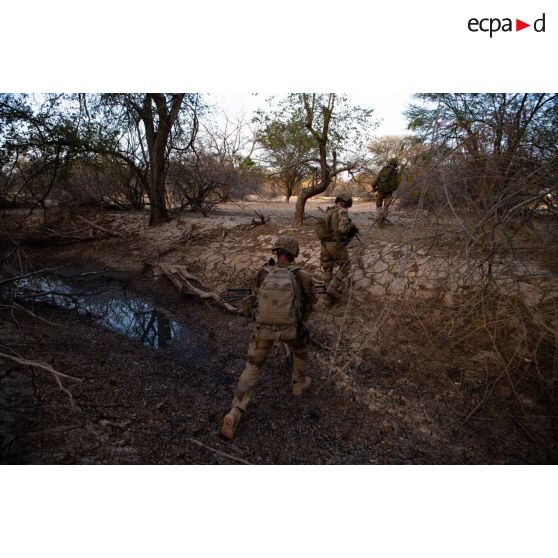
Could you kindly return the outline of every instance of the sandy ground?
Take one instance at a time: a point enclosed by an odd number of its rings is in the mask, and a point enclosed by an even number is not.
[[[365,282],[370,265],[365,265],[360,288],[353,288],[352,299],[329,310],[320,302],[308,325],[320,346],[312,346],[308,364],[314,385],[301,399],[291,397],[289,375],[282,361],[282,352],[276,348],[266,363],[259,389],[233,443],[218,438],[221,417],[229,408],[233,387],[242,369],[251,325],[247,320],[227,313],[214,304],[179,295],[164,278],[154,279],[147,270],[146,261],[185,265],[200,277],[207,288],[221,293],[226,287],[242,287],[267,258],[274,238],[283,231],[296,234],[302,244],[300,261],[312,275],[319,278],[318,247],[311,222],[298,228],[292,226],[293,204],[256,202],[223,206],[210,218],[187,214],[157,228],[147,228],[145,214],[108,213],[89,216],[99,224],[119,232],[121,237],[100,236],[94,241],[29,247],[26,252],[35,263],[45,266],[71,264],[73,272],[108,270],[94,280],[101,284],[111,276],[182,324],[186,332],[164,349],[148,348],[69,311],[38,304],[32,308],[37,317],[19,311],[14,322],[4,309],[2,316],[3,343],[28,358],[46,361],[60,371],[81,378],[80,382],[67,382],[76,402],[73,409],[48,375],[3,364],[0,369],[1,425],[1,458],[4,463],[430,463],[554,463],[558,461],[554,418],[513,419],[509,408],[496,398],[470,420],[464,420],[482,397],[483,386],[473,364],[465,365],[458,355],[440,356],[419,346],[420,337],[407,335],[384,343],[372,334],[377,323],[378,281]],[[364,256],[389,248],[390,255],[405,247],[405,237],[418,217],[401,212],[391,217],[392,226],[374,231]],[[369,202],[356,204],[351,213],[365,238],[369,238],[372,208]],[[311,203],[308,214],[318,216],[329,200]],[[258,225],[256,211],[270,220]],[[375,273],[389,273],[389,263]]]

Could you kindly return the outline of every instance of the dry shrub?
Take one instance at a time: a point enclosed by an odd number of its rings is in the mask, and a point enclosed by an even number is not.
[[[372,288],[373,296],[366,301],[356,288],[339,333],[340,344],[350,344],[352,339],[360,339],[358,344],[352,343],[353,352],[358,358],[350,368],[355,377],[371,346],[380,347],[400,360],[412,362],[412,369],[422,369],[422,376],[445,373],[451,368],[466,371],[478,385],[464,420],[493,403],[505,401],[510,413],[554,416],[557,410],[558,348],[558,252],[555,248],[558,234],[558,223],[554,203],[554,167],[524,169],[508,180],[488,175],[489,162],[484,160],[482,173],[476,176],[473,169],[481,163],[456,159],[437,166],[430,166],[428,174],[415,180],[416,194],[414,209],[396,210],[392,219],[407,218],[398,239],[394,228],[371,230],[364,243],[376,259],[366,261],[367,269],[392,269],[381,273]],[[373,308],[373,317],[365,331],[360,323],[351,323],[356,306]],[[399,200],[414,193],[410,189],[398,193]],[[332,369],[339,370],[339,362],[332,362]]]
[[[182,210],[187,208],[204,213],[210,212],[220,203],[233,199],[238,200],[259,192],[264,180],[264,174],[256,167],[240,167],[221,161],[216,157],[202,152],[190,157],[172,161],[169,167],[167,178],[170,205]]]

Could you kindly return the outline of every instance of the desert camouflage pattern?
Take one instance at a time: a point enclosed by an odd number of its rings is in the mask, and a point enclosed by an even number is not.
[[[326,292],[335,298],[341,293],[346,278],[349,274],[351,270],[351,264],[347,247],[344,242],[352,227],[348,214],[348,210],[343,208],[336,207],[328,209],[326,213],[331,232],[331,241],[321,241],[320,263],[323,271],[322,275],[322,279],[326,288]],[[334,273],[335,266],[338,270]]]
[[[393,194],[391,193],[377,192],[376,194],[376,198],[375,202],[377,208],[382,208],[382,207],[386,208],[390,205],[393,198]]]
[[[299,246],[298,242],[295,237],[288,235],[281,235],[276,241],[274,245],[272,250],[282,249],[286,251],[290,254],[295,258],[299,256]]]
[[[257,382],[261,375],[262,367],[274,343],[284,342],[290,346],[293,358],[292,379],[293,384],[305,381],[308,349],[306,340],[302,334],[302,324],[291,326],[256,324],[252,333],[248,351],[248,358],[235,390],[232,406],[245,412],[252,397]],[[307,320],[310,315],[317,300],[317,295],[311,278],[300,269],[295,269],[294,274],[298,283],[301,296],[301,311],[302,321]],[[266,277],[267,271],[265,265],[254,278],[251,285],[253,296],[257,297],[258,291]],[[276,266],[289,268],[291,264],[280,262]]]
[[[261,325],[279,325],[295,327],[300,315],[301,298],[300,285],[296,278],[295,273],[299,268],[293,265],[288,266],[278,265],[268,265],[264,267],[266,274],[259,288],[257,299],[256,322]]]
[[[400,177],[397,168],[397,164],[391,163],[383,167],[380,171],[373,185],[373,190],[380,193],[389,194],[394,192],[399,185]]]
[[[353,201],[352,197],[349,193],[345,192],[341,192],[336,196],[336,201],[340,200],[347,204],[348,207],[352,207]]]
[[[256,326],[252,334],[248,350],[248,358],[236,388],[232,402],[233,408],[237,408],[244,412],[247,408],[252,397],[257,383],[261,375],[263,365],[268,354],[275,342],[285,342],[291,347],[293,359],[292,378],[293,385],[306,379],[307,358],[308,348],[306,343],[297,337],[297,333],[295,329],[277,330],[261,326]]]

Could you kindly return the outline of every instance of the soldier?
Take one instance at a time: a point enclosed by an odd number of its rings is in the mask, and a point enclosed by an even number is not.
[[[372,186],[373,192],[376,192],[376,208],[378,224],[382,226],[385,220],[387,212],[392,200],[393,193],[399,185],[400,179],[398,171],[398,160],[395,158],[391,158],[386,166],[382,168]]]
[[[348,210],[352,205],[352,197],[346,193],[340,193],[335,200],[335,206],[327,208],[324,219],[323,234],[318,233],[321,243],[320,261],[323,271],[323,281],[325,286],[328,302],[332,304],[340,299],[344,281],[350,272],[351,266],[347,245],[351,239],[358,231],[357,227],[352,223],[348,215]],[[337,270],[334,275],[335,266]]]
[[[316,301],[316,295],[311,278],[295,265],[294,261],[300,252],[297,240],[291,236],[285,235],[278,238],[272,250],[277,255],[277,264],[272,260],[257,273],[252,282],[251,288],[252,292],[245,305],[245,313],[255,314],[256,322],[248,350],[248,358],[234,393],[231,411],[224,417],[221,433],[226,439],[233,439],[240,419],[247,408],[257,382],[261,374],[261,369],[270,350],[275,342],[286,342],[292,349],[293,356],[292,379],[292,394],[299,397],[309,386],[311,381],[306,375],[307,343],[308,333],[304,325],[310,314]]]

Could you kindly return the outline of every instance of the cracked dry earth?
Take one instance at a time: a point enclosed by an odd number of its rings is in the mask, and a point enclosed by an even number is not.
[[[40,299],[24,305],[34,313],[1,311],[2,343],[26,358],[46,362],[59,371],[81,379],[65,382],[73,395],[74,407],[47,373],[25,369],[5,362],[0,364],[0,455],[2,463],[300,464],[537,463],[557,462],[553,422],[534,440],[498,411],[463,422],[478,398],[474,377],[457,362],[412,357],[423,349],[411,342],[395,344],[366,343],[368,324],[372,323],[379,280],[372,280],[374,274],[390,271],[382,266],[365,265],[355,279],[353,307],[347,317],[347,301],[329,310],[321,302],[308,324],[318,344],[310,347],[308,368],[314,384],[300,399],[290,395],[290,377],[280,348],[275,348],[267,361],[255,396],[233,443],[219,438],[218,429],[231,401],[233,388],[244,364],[251,323],[226,312],[215,304],[179,294],[164,278],[152,278],[144,263],[156,261],[184,265],[201,278],[207,288],[220,293],[228,287],[243,287],[268,256],[273,239],[281,232],[294,232],[302,243],[300,262],[314,277],[319,278],[318,249],[311,226],[293,228],[286,204],[273,208],[257,205],[226,208],[208,219],[185,215],[155,229],[147,228],[145,215],[102,214],[97,221],[122,233],[122,238],[100,238],[94,242],[30,248],[28,252],[37,267],[67,266],[55,274],[79,293],[95,293],[84,311]],[[100,305],[124,299],[138,307],[152,338],[129,334],[133,328],[126,312],[116,327],[109,318],[102,320],[95,313]],[[379,231],[369,253],[384,249],[391,253],[400,249],[389,236],[408,225],[409,219],[401,214],[388,231]],[[353,216],[362,232],[369,224],[370,203],[355,206]],[[358,344],[360,357],[349,373],[340,366],[334,372],[329,365],[332,351],[341,362],[353,359]],[[253,208],[272,216],[267,224],[252,224]],[[319,215],[317,205],[311,205],[309,214]],[[345,328],[350,336],[339,337],[339,331]]]

